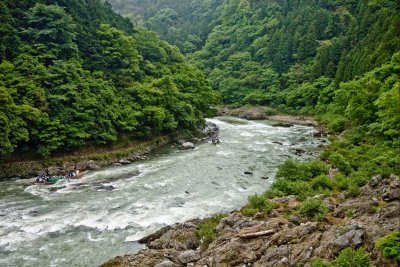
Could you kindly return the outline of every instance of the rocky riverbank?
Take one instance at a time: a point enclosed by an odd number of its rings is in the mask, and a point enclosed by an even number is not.
[[[290,126],[294,124],[306,125],[311,126],[318,126],[318,124],[313,117],[306,116],[284,115],[277,115],[272,112],[267,108],[258,106],[246,106],[244,107],[236,108],[222,107],[217,109],[217,114],[220,116],[233,116],[242,118],[250,120],[269,120],[276,121],[278,126]]]
[[[270,200],[275,206],[270,212],[259,212],[254,216],[248,217],[237,211],[222,219],[212,229],[208,229],[215,238],[208,246],[204,246],[204,239],[202,235],[208,220],[195,220],[184,223],[166,227],[139,241],[146,244],[147,248],[134,255],[117,257],[102,265],[103,267],[118,266],[155,266],[159,267],[198,266],[308,266],[313,259],[318,258],[332,260],[343,249],[347,247],[356,248],[363,246],[369,254],[375,266],[394,267],[398,265],[383,258],[381,254],[375,247],[375,241],[387,233],[400,228],[400,178],[392,174],[389,178],[385,179],[380,176],[373,177],[369,183],[361,188],[360,195],[354,198],[346,196],[346,191],[333,197],[326,197],[319,195],[313,197],[323,201],[329,209],[329,213],[320,220],[310,220],[295,216],[291,213],[301,203],[293,196],[283,197]]]
[[[110,165],[125,165],[140,160],[146,160],[149,153],[166,145],[174,144],[180,147],[184,148],[183,144],[190,140],[193,147],[195,143],[210,138],[218,134],[218,126],[211,122],[207,122],[204,129],[199,129],[195,136],[198,138],[190,138],[184,137],[178,133],[157,137],[151,140],[133,144],[121,148],[101,150],[89,153],[84,153],[81,155],[75,155],[73,154],[61,157],[55,157],[45,160],[17,161],[4,162],[0,166],[0,180],[8,179],[16,177],[23,178],[28,178],[39,175],[44,174],[51,176],[58,175],[65,175],[71,171],[76,170],[82,171],[91,170],[97,170]]]

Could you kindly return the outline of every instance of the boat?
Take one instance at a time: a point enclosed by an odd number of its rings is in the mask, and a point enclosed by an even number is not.
[[[34,183],[35,184],[42,184],[47,185],[54,184],[59,181],[65,179],[65,176],[52,176],[54,177],[49,177],[40,179],[39,176]]]

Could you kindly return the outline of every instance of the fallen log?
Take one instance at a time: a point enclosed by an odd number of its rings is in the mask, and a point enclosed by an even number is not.
[[[237,235],[241,238],[252,238],[261,236],[270,235],[275,233],[275,230],[266,230],[264,231],[253,232],[245,233],[240,233]]]

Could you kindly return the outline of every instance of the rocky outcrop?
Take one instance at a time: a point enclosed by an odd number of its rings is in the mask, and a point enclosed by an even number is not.
[[[191,142],[186,142],[181,145],[181,149],[194,149],[195,147],[195,145]]]
[[[258,213],[253,217],[246,217],[239,212],[235,212],[222,219],[214,230],[217,237],[207,248],[202,250],[201,242],[196,235],[196,231],[203,220],[197,220],[164,228],[140,241],[147,243],[147,248],[134,255],[116,258],[102,266],[197,266],[202,267],[209,266],[308,266],[311,260],[318,257],[331,260],[345,247],[357,248],[363,245],[370,254],[375,266],[395,267],[397,265],[382,258],[379,252],[375,250],[375,241],[382,236],[398,228],[400,215],[400,200],[391,198],[384,199],[388,194],[395,195],[396,190],[400,188],[400,179],[393,175],[389,178],[377,178],[361,189],[361,194],[358,198],[326,197],[322,195],[315,196],[328,204],[331,211],[322,221],[309,221],[294,215],[288,216],[300,202],[293,196],[283,197],[270,200],[275,204],[275,208],[269,213]]]

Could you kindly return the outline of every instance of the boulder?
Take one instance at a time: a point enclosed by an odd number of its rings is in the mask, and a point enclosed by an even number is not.
[[[207,136],[211,137],[212,136],[218,136],[219,128],[215,123],[209,122],[207,120],[206,125],[202,132]]]
[[[117,162],[124,165],[131,164],[131,161],[130,161],[126,159],[121,159]]]
[[[178,257],[179,261],[184,264],[197,261],[201,258],[200,251],[196,250],[189,250],[181,253]]]
[[[343,227],[338,228],[336,231],[336,239],[333,240],[330,244],[332,248],[332,250],[336,253],[345,248],[348,247],[356,248],[362,245],[366,234],[365,230],[362,226],[355,224],[351,224],[353,225],[347,225]]]
[[[368,186],[375,187],[379,185],[379,184],[382,180],[382,176],[380,175],[375,175],[377,176],[373,176],[370,180],[368,184],[370,185]]]
[[[62,170],[58,167],[48,167],[47,169],[47,173],[49,176],[53,176],[59,174],[59,172]]]
[[[173,267],[178,266],[169,260],[166,260],[160,263],[155,265],[154,267]]]
[[[182,144],[181,147],[183,149],[194,149],[195,147],[193,143],[189,142],[186,142]]]
[[[101,169],[101,167],[97,165],[94,161],[89,161],[88,165],[87,163],[87,168],[91,170],[97,170]]]
[[[80,162],[76,164],[75,168],[78,170],[82,171],[87,170],[87,166],[86,162]]]

